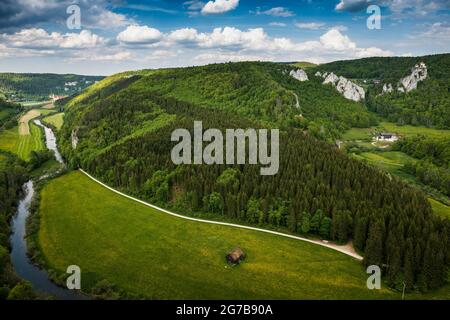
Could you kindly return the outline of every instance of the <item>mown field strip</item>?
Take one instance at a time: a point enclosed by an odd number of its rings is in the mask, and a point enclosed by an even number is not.
[[[29,111],[24,115],[20,118],[19,123],[19,134],[22,135],[30,135],[30,131],[29,122],[30,121],[40,115],[40,112],[37,110],[33,109]]]
[[[276,235],[289,238],[303,241],[319,245],[342,253],[361,261],[363,257],[356,253],[348,251],[335,245],[321,242],[322,241],[313,240],[301,237],[283,233],[254,227],[230,223],[200,219],[186,216],[175,213],[159,207],[138,199],[130,196],[119,191],[105,184],[94,177],[82,169],[80,168],[79,170],[88,177],[92,180],[104,187],[122,196],[137,202],[144,205],[176,217],[192,221],[226,226],[257,231]]]

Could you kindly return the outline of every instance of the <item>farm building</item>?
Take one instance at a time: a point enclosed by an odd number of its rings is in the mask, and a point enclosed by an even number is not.
[[[389,141],[393,142],[398,140],[398,136],[394,133],[390,133],[384,132],[385,133],[380,133],[374,138],[378,141]]]
[[[236,247],[236,248],[227,254],[226,257],[227,262],[231,264],[239,264],[244,258],[245,260],[245,254],[240,247]]]

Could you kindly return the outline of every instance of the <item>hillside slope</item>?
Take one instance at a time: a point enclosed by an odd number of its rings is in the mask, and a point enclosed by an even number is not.
[[[298,130],[294,121],[297,112],[293,93],[298,92],[299,98],[311,102],[303,105],[305,117],[339,130],[338,125],[348,125],[346,117],[329,121],[329,107],[318,108],[321,97],[341,103],[339,116],[352,114],[358,108],[364,113],[364,105],[343,99],[333,88],[314,81],[300,82],[285,75],[285,66],[263,63],[237,63],[182,69],[172,69],[122,74],[106,79],[68,103],[60,138],[62,151],[72,167],[81,167],[110,185],[138,197],[183,213],[208,215],[217,219],[234,220],[333,240],[344,243],[351,239],[357,249],[365,253],[365,264],[390,265],[385,271],[389,285],[396,287],[405,281],[409,289],[418,288],[425,290],[445,284],[450,257],[449,235],[450,225],[448,220],[441,220],[433,215],[429,204],[422,193],[366,165],[351,159],[328,144]],[[195,120],[203,120],[203,128],[255,128],[273,126],[284,128],[280,136],[280,169],[276,176],[260,176],[258,165],[185,165],[175,166],[170,159],[171,150],[175,143],[171,142],[171,132],[178,128],[186,128],[192,133]],[[311,99],[315,94],[319,100]]]
[[[63,95],[70,95],[78,92],[84,89],[96,81],[103,79],[105,77],[99,76],[89,76],[69,74],[49,74],[27,73],[0,73],[0,96],[3,95],[10,99],[15,101],[30,100],[40,100],[47,99],[50,94]]]

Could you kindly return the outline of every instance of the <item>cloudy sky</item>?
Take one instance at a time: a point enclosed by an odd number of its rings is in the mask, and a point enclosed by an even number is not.
[[[107,75],[121,71],[133,69],[199,65],[216,62],[251,60],[323,62],[372,56],[419,55],[450,52],[450,0],[210,0],[150,0],[144,1],[118,0],[0,0],[0,72],[47,72]],[[367,28],[367,19],[372,15],[366,11],[370,5],[377,5],[381,11],[381,29],[371,29]],[[77,19],[72,14],[73,4],[80,10],[80,28],[72,28]]]

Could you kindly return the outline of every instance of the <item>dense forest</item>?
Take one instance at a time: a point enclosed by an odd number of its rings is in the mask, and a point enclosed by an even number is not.
[[[448,74],[450,67],[450,54],[442,54],[420,57],[405,57],[371,58],[347,61],[339,61],[317,66],[311,71],[331,71],[348,78],[357,80],[368,88],[366,103],[368,109],[375,112],[384,117],[389,121],[401,124],[421,125],[446,129],[450,129],[450,78]],[[400,93],[396,90],[396,86],[400,79],[410,74],[412,66],[423,61],[428,69],[428,79],[418,84],[418,88],[407,93]],[[380,95],[383,85],[391,83],[394,87],[394,93]]]
[[[81,94],[66,110],[65,123],[60,134],[61,150],[72,168],[81,167],[110,185],[138,197],[182,213],[211,214],[219,219],[235,220],[250,224],[329,239],[342,243],[352,240],[356,249],[363,253],[366,266],[374,264],[382,266],[389,285],[400,288],[427,290],[441,286],[446,282],[450,256],[450,222],[433,215],[429,204],[421,192],[375,169],[348,157],[328,143],[316,139],[313,134],[293,122],[297,113],[293,92],[298,92],[299,100],[304,100],[301,113],[316,112],[317,119],[330,117],[326,107],[313,110],[311,97],[323,95],[343,106],[342,114],[348,111],[348,115],[334,120],[337,130],[340,126],[353,125],[352,113],[363,105],[348,102],[349,109],[345,109],[343,99],[330,88],[310,82],[299,88],[300,83],[282,79],[285,66],[263,63],[237,63],[143,73],[126,83],[120,82],[130,78],[116,78],[85,97]],[[191,131],[195,120],[202,120],[204,129],[281,127],[280,144],[280,170],[275,176],[260,176],[258,165],[174,165],[169,155],[175,143],[171,141],[171,132],[177,128],[185,128]],[[78,142],[75,149],[72,142],[75,136]]]
[[[390,83],[395,84],[403,77],[410,73],[411,68],[416,64],[424,61],[431,77],[439,80],[448,78],[448,71],[450,68],[450,54],[439,54],[435,55],[412,57],[375,57],[352,60],[338,61],[322,64],[312,69],[311,71],[332,72],[350,79],[356,79],[379,80],[383,83]]]
[[[10,297],[20,297],[24,298],[31,297],[32,293],[31,289],[26,284],[20,283],[12,268],[10,261],[9,246],[9,241],[10,229],[9,224],[12,216],[16,210],[16,206],[21,192],[21,187],[26,180],[28,175],[25,163],[16,156],[2,151],[0,153],[0,300]]]
[[[17,125],[17,118],[20,113],[23,109],[21,105],[9,102],[1,98],[0,99],[0,130],[12,128],[13,126]]]
[[[46,100],[50,94],[65,95],[70,95],[78,92],[84,89],[96,81],[103,79],[101,76],[88,76],[69,74],[58,74],[8,73],[0,73],[0,95],[6,96],[9,99],[17,101],[30,100]],[[72,83],[69,85],[65,84]]]

